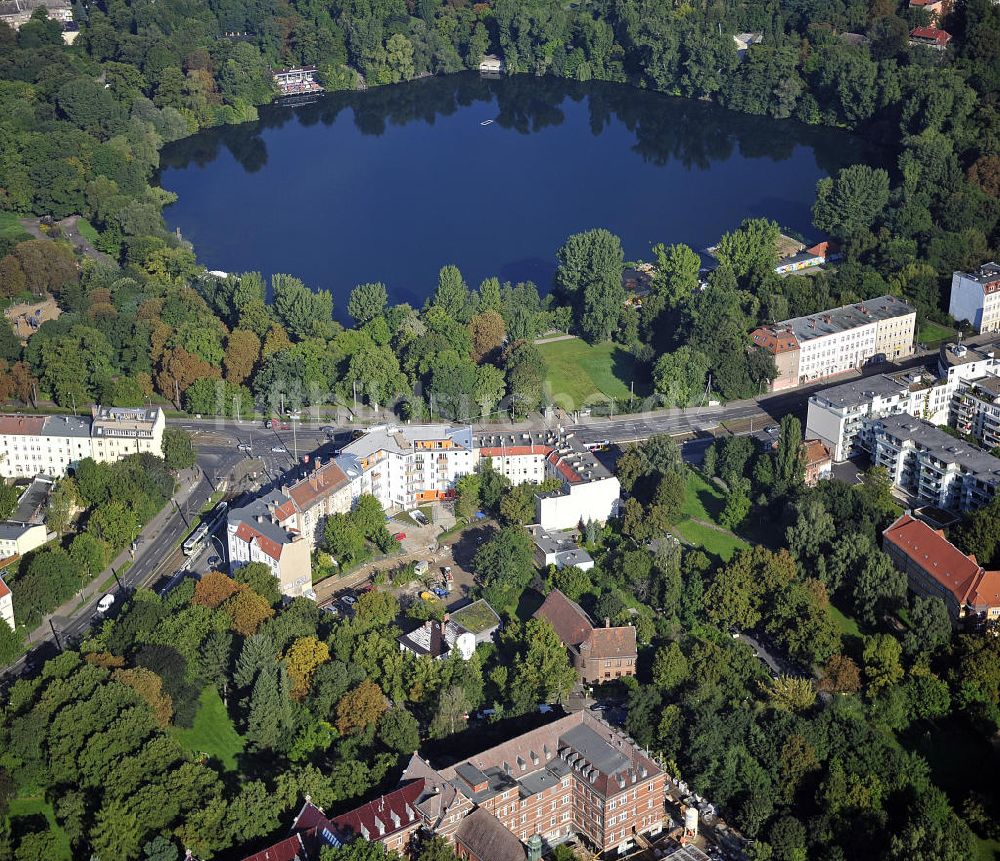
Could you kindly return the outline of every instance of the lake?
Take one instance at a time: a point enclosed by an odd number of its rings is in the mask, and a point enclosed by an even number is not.
[[[810,210],[817,180],[850,163],[883,159],[871,145],[845,132],[730,112],[716,106],[602,82],[582,83],[524,75],[492,80],[468,73],[354,93],[334,93],[302,107],[262,107],[260,122],[207,130],[165,147],[161,155],[160,184],[180,198],[164,212],[168,225],[193,242],[200,261],[211,269],[292,273],[312,287],[332,290],[341,317],[351,288],[364,281],[384,281],[392,301],[420,305],[435,288],[438,269],[449,262],[458,265],[472,287],[493,274],[504,280],[531,280],[547,292],[555,269],[555,252],[572,232],[604,226],[621,237],[627,259],[649,259],[651,244],[683,242],[702,250],[747,217],[765,216],[812,239]]]

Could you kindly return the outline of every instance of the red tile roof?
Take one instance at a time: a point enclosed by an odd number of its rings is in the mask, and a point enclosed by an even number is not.
[[[1000,607],[1000,571],[985,570],[982,574],[969,600],[970,605],[978,612],[983,612],[992,607]]]
[[[247,857],[243,861],[294,861],[299,858],[303,861],[307,858],[300,836],[296,834],[283,840],[276,844]]]
[[[636,629],[631,626],[593,628],[586,644],[589,648],[589,657],[602,659],[606,658],[637,657]]]
[[[9,588],[4,581],[0,578],[0,598],[4,598],[11,594],[11,592]]]
[[[524,446],[484,447],[479,450],[481,457],[524,456],[529,455],[548,456],[552,450],[549,446],[532,444]]]
[[[967,603],[977,584],[982,569],[973,557],[968,557],[946,539],[941,531],[936,531],[925,523],[908,515],[903,515],[884,531],[884,539],[895,546],[954,596],[961,607]]]
[[[413,806],[423,791],[425,782],[422,778],[413,781],[400,788],[330,820],[338,833],[359,836],[365,836],[369,839],[379,839],[416,824],[420,821]],[[379,830],[378,821],[384,825],[384,833]],[[392,818],[393,812],[397,815],[398,825]]]
[[[813,439],[802,442],[803,447],[806,467],[822,463],[831,459],[831,452],[820,440]]]
[[[938,45],[947,45],[951,40],[951,34],[938,28],[932,27],[917,27],[910,31],[911,38],[922,40],[931,41]]]
[[[333,460],[325,465],[313,470],[310,474],[290,488],[287,494],[294,502],[300,511],[304,511],[310,507],[319,499],[333,492],[348,483],[348,478],[341,468]]]
[[[588,638],[593,628],[589,618],[580,606],[566,597],[559,589],[552,589],[539,609],[535,612],[534,616],[543,618],[549,621],[562,643],[567,646],[577,647]]]
[[[0,416],[0,435],[41,435],[45,420],[44,416],[7,416]]]
[[[263,552],[276,561],[280,560],[281,550],[281,545],[252,528],[247,522],[241,522],[239,525],[235,534],[238,539],[247,543],[256,542]]]
[[[793,333],[788,330],[777,331],[767,327],[760,327],[751,334],[751,339],[755,345],[775,355],[782,353],[794,351],[799,349],[799,344]]]

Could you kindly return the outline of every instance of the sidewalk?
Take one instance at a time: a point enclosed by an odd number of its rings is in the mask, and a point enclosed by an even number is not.
[[[112,569],[117,572],[127,563],[137,564],[149,551],[152,540],[161,534],[169,522],[179,517],[175,504],[183,509],[201,481],[201,471],[196,467],[179,472],[177,479],[178,490],[172,498],[153,518],[137,536],[138,546],[134,560],[128,548],[121,551],[106,568],[85,585],[70,599],[46,616],[41,623],[28,637],[28,646],[35,646],[42,641],[52,637],[52,623],[60,621],[64,624],[72,617],[85,610],[87,605],[108,591],[117,593],[119,584],[115,583],[108,589],[102,588],[108,579],[113,576]]]

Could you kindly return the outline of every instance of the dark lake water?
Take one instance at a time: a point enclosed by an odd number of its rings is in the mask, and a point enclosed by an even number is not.
[[[554,272],[556,250],[572,232],[604,226],[621,237],[627,259],[649,259],[653,242],[683,242],[701,250],[746,217],[765,216],[811,239],[810,209],[817,180],[848,164],[881,159],[868,144],[843,132],[734,113],[708,104],[669,97],[621,85],[519,76],[490,81],[471,73],[355,93],[331,94],[308,106],[262,108],[260,122],[208,130],[166,147],[161,155],[161,185],[180,196],[165,212],[167,223],[193,242],[200,260],[211,269],[292,273],[314,288],[331,289],[341,315],[352,287],[375,279],[387,283],[391,300],[421,305],[434,288],[440,266],[456,263],[472,287],[493,274],[504,280],[533,280],[546,292]]]

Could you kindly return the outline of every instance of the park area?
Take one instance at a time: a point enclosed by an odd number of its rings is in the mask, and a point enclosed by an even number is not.
[[[721,491],[705,479],[700,473],[689,469],[687,483],[687,494],[683,510],[684,517],[674,528],[675,533],[685,542],[725,561],[729,560],[738,549],[748,546],[746,542],[731,531],[719,525],[718,520],[725,504],[725,499]]]
[[[234,771],[237,766],[237,757],[244,749],[243,739],[236,730],[223,702],[215,688],[210,686],[202,691],[199,701],[199,705],[192,727],[186,728],[172,727],[171,731],[178,743],[195,755],[205,755],[218,760],[226,771]]]
[[[627,404],[631,394],[630,385],[635,384],[634,397],[645,397],[650,391],[648,380],[637,371],[635,358],[627,349],[609,342],[591,345],[578,338],[568,338],[537,344],[547,368],[546,378],[553,401],[564,409],[571,410],[587,405],[605,403],[612,399]]]

